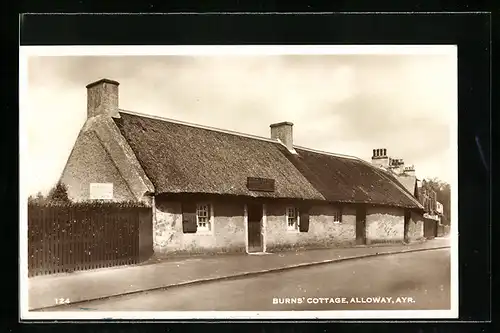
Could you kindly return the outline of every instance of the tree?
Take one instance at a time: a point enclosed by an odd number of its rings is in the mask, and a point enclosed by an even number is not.
[[[49,192],[49,193],[47,197],[48,201],[52,202],[53,203],[69,203],[70,201],[67,191],[67,186],[59,181]]]
[[[450,225],[451,221],[451,189],[449,184],[436,178],[426,179],[425,181],[427,186],[432,189],[436,192],[437,200],[439,202],[443,205],[443,211],[442,224],[446,225]]]
[[[46,202],[46,199],[41,192],[38,192],[35,196],[31,195],[28,198],[28,203],[35,204],[42,204]]]
[[[36,196],[37,201],[38,200],[42,200],[45,199],[42,193],[39,191]]]

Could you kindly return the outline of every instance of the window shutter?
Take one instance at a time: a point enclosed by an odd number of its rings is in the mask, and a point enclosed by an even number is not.
[[[196,204],[194,203],[183,203],[182,206],[182,217],[183,233],[196,233],[197,229],[196,214]]]
[[[300,216],[299,231],[302,232],[308,232],[309,228],[309,209],[307,208],[302,208],[300,212]]]

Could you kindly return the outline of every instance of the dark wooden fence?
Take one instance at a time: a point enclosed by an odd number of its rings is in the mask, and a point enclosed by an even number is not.
[[[29,276],[41,275],[92,269],[137,263],[146,254],[152,251],[152,235],[148,235],[144,238],[151,241],[151,244],[146,244],[140,239],[142,230],[148,233],[147,226],[151,226],[151,209],[144,207],[108,207],[60,206],[28,205],[28,268]],[[151,234],[152,228],[149,228]]]

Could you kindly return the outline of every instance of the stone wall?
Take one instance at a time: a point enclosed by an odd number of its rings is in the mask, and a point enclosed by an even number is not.
[[[286,249],[313,248],[321,248],[351,245],[355,243],[355,226],[356,220],[354,208],[344,208],[342,222],[340,223],[334,223],[332,215],[339,208],[334,205],[328,205],[314,206],[309,210],[310,218],[309,228],[308,232],[292,231],[287,231],[287,223],[285,213],[287,204],[266,204],[267,219],[266,223],[267,227],[266,234],[267,251],[271,252]]]
[[[219,200],[211,202],[213,210],[213,234],[207,233],[184,234],[182,228],[182,214],[180,201],[161,200],[157,198],[155,203],[154,216],[154,249],[156,253],[168,254],[183,253],[195,254],[239,252],[245,252],[247,240],[246,226],[244,214],[244,202]],[[281,250],[341,247],[355,245],[356,239],[356,214],[355,205],[343,207],[342,223],[334,223],[333,216],[339,207],[332,204],[318,205],[311,207],[309,211],[310,217],[309,230],[305,232],[287,230],[286,211],[287,204],[274,201],[266,203],[265,208],[266,213],[264,237],[266,252],[276,252]],[[366,228],[367,244],[381,242],[402,242],[404,238],[404,209],[400,208],[380,207],[371,207],[367,209]],[[409,232],[409,239],[420,239],[423,235],[423,220],[416,214],[410,219]]]
[[[212,202],[212,206],[214,218],[213,225],[213,234],[204,234],[200,233],[190,234],[183,233],[181,203],[177,201],[162,201],[157,198],[155,204],[153,224],[154,222],[154,252],[163,254],[172,253],[216,253],[239,252],[245,252],[245,243],[244,208],[243,204],[231,203],[226,203],[219,201]]]
[[[410,241],[413,240],[420,240],[424,238],[424,221],[423,216],[424,215],[413,212],[411,212],[411,216],[408,228],[408,236]]]
[[[404,241],[404,209],[395,207],[370,207],[367,209],[366,224],[366,232],[367,244],[373,243],[396,242]]]

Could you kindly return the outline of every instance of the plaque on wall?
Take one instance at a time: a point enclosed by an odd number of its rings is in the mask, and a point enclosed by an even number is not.
[[[247,188],[251,191],[273,192],[275,191],[275,180],[273,179],[265,178],[251,177],[247,177]]]

